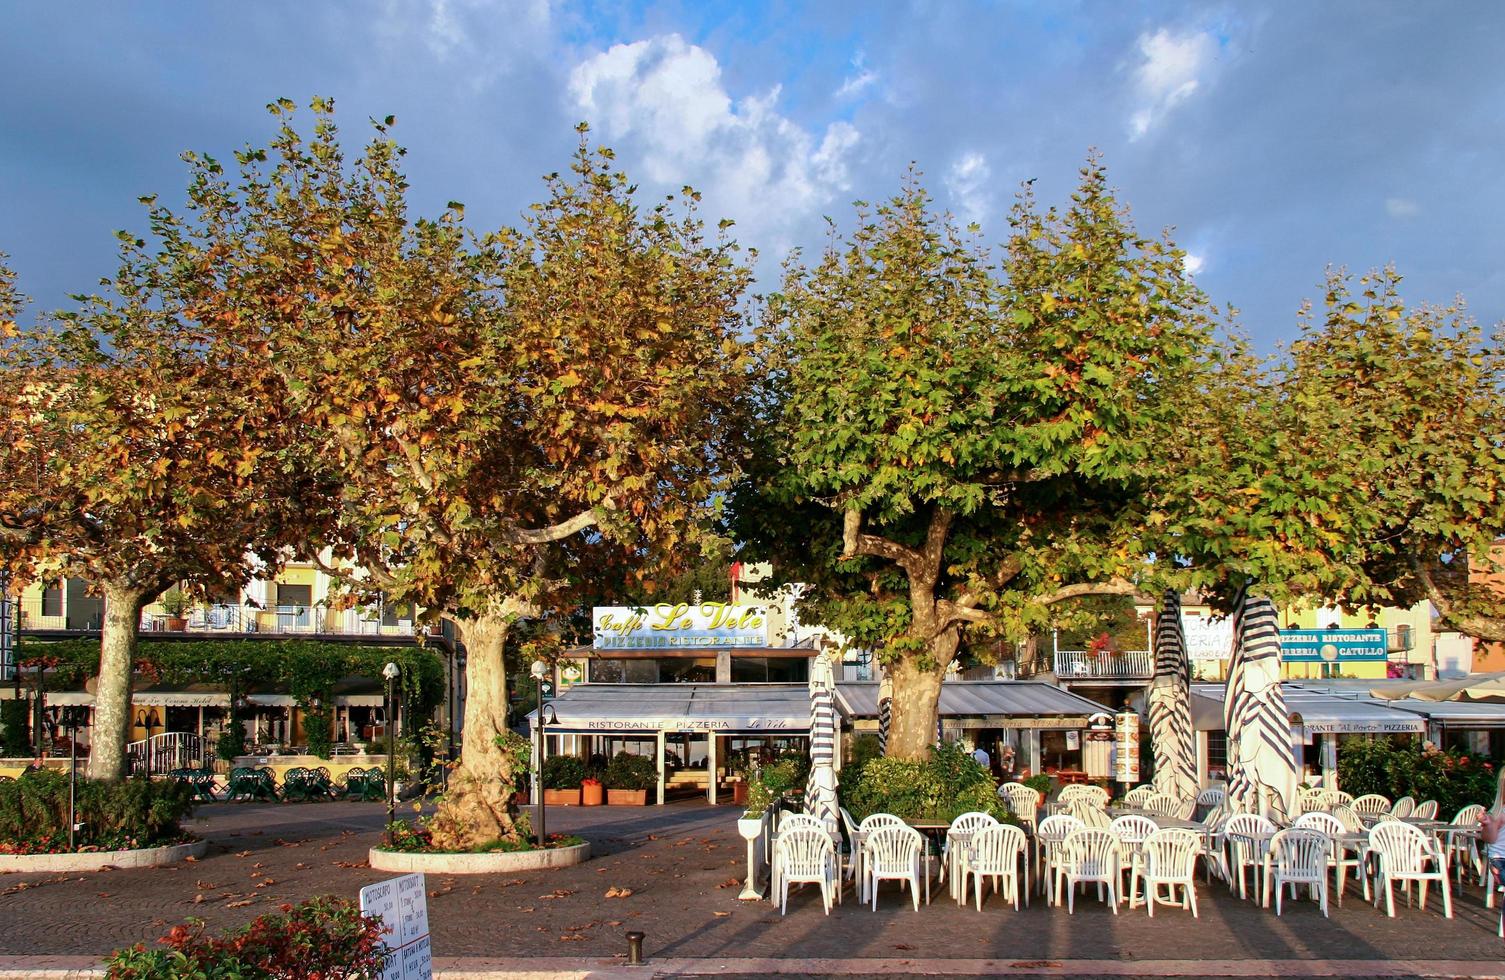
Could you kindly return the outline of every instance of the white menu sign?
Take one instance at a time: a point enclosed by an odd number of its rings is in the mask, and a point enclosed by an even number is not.
[[[380,919],[384,927],[383,939],[390,953],[383,970],[382,980],[433,980],[428,918],[426,904],[425,878],[423,874],[409,874],[364,887],[360,893],[360,909],[362,913]]]
[[[1182,612],[1182,624],[1186,640],[1188,659],[1194,661],[1214,661],[1229,658],[1233,639],[1232,616],[1216,618]]]

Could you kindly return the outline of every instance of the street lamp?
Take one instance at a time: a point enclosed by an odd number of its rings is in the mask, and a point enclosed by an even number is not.
[[[386,682],[385,688],[386,696],[387,771],[387,803],[386,842],[389,849],[393,844],[393,824],[395,820],[395,756],[394,723],[395,716],[394,683],[401,673],[396,662],[387,662],[382,672]]]
[[[530,672],[536,683],[538,708],[536,724],[537,742],[537,763],[536,784],[538,788],[537,815],[537,826],[535,830],[536,843],[539,848],[544,848],[546,823],[543,776],[546,747],[546,731],[547,721],[543,696],[543,680],[548,670],[547,664],[541,660],[535,660],[531,666]]]

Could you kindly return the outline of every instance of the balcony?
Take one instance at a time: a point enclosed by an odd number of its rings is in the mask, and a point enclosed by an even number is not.
[[[217,603],[188,610],[181,629],[169,629],[169,618],[159,612],[143,612],[140,624],[143,633],[187,633],[203,635],[262,634],[290,634],[412,637],[421,630],[412,619],[382,614],[378,610],[356,608],[336,610],[319,605],[276,605],[265,608],[257,608],[234,603]],[[66,602],[56,597],[41,599],[28,597],[19,600],[19,626],[22,633],[98,633],[103,617],[103,603],[95,597],[74,598]]]
[[[1054,652],[1054,674],[1063,681],[1100,679],[1113,680],[1148,680],[1154,676],[1154,657],[1149,650],[1135,650],[1097,655],[1084,651],[1058,650]]]

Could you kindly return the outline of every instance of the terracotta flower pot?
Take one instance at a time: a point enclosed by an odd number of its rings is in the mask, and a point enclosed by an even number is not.
[[[598,806],[603,804],[603,787],[600,781],[593,779],[588,779],[582,782],[581,791],[581,798],[580,802],[582,806]]]
[[[647,802],[647,790],[609,789],[607,793],[607,800],[610,805],[639,806],[645,806]]]
[[[581,802],[581,791],[578,787],[571,789],[544,789],[544,804],[551,805],[579,806]]]

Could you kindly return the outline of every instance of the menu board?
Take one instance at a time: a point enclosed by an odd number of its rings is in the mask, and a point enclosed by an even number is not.
[[[426,905],[425,878],[423,874],[409,874],[364,887],[360,893],[360,909],[363,913],[380,919],[384,927],[383,939],[391,953],[384,964],[382,980],[433,980],[428,917]]]
[[[1115,743],[1114,760],[1114,780],[1124,783],[1138,783],[1140,776],[1139,753],[1139,715],[1132,711],[1118,713],[1115,717],[1114,738]]]

